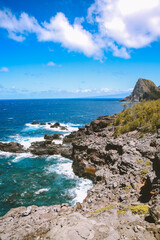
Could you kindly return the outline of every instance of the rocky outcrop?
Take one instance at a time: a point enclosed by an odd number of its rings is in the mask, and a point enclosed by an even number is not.
[[[29,148],[28,151],[29,151],[33,154],[38,155],[55,155],[59,154],[63,156],[68,158],[72,158],[72,146],[67,146],[60,144],[56,144],[51,141],[53,140],[47,140],[45,141],[37,142],[33,142]]]
[[[23,145],[20,144],[15,142],[4,143],[0,142],[0,149],[1,151],[10,152],[17,153],[21,153],[25,152]]]
[[[131,210],[124,214],[118,214],[116,207],[111,207],[107,209],[109,210],[104,210],[99,213],[87,211],[85,205],[81,206],[81,209],[78,209],[78,204],[74,207],[69,207],[66,203],[58,206],[42,207],[31,206],[26,208],[22,207],[10,210],[4,217],[0,218],[0,240],[35,240],[40,239],[47,240],[90,240],[118,240],[129,239],[152,240],[156,239],[153,233],[146,230],[151,226],[148,223],[144,224],[141,216],[132,214]]]
[[[33,143],[29,149],[32,153],[40,155],[47,154],[47,155],[58,154],[73,159],[73,170],[78,176],[93,179],[94,185],[92,189],[88,191],[88,195],[82,204],[78,203],[72,207],[65,204],[57,206],[43,207],[32,206],[27,208],[23,207],[11,210],[4,216],[0,218],[0,240],[23,239],[27,240],[31,239],[80,240],[113,240],[135,239],[146,240],[160,240],[160,209],[159,205],[160,201],[160,130],[155,134],[148,133],[143,138],[138,131],[129,132],[115,138],[113,134],[115,129],[112,124],[116,115],[101,117],[75,132],[64,137],[63,144],[54,144],[48,135],[46,141]]]
[[[52,140],[50,141],[54,140],[58,140],[62,138],[60,137],[63,135],[59,134],[52,134],[54,135],[45,134],[44,137],[45,140]]]
[[[120,101],[133,102],[138,102],[144,100],[155,100],[160,98],[160,91],[159,87],[156,86],[152,81],[140,78],[137,82],[133,91],[130,96],[127,97]]]

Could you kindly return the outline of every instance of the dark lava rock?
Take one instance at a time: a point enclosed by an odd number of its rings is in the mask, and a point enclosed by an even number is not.
[[[90,125],[91,126],[93,131],[95,132],[99,132],[100,131],[104,129],[102,128],[105,128],[112,124],[113,124],[114,120],[116,116],[116,114],[114,115],[109,115],[98,117],[97,120],[92,121]]]
[[[70,144],[80,139],[82,139],[83,135],[84,136],[83,132],[79,131],[77,132],[73,132],[70,134],[65,136],[63,140],[63,144]]]
[[[59,154],[63,156],[64,157],[68,158],[72,158],[72,146],[64,146],[60,144],[56,144],[54,143],[50,140],[46,140],[46,141],[37,142],[33,142],[28,150],[33,154],[40,155],[52,155]]]
[[[55,123],[54,124],[49,127],[51,128],[56,128],[60,127],[60,123],[57,122]]]
[[[63,126],[60,126],[60,128],[63,132],[63,130],[68,130],[67,127]]]
[[[45,134],[44,139],[51,140],[56,140],[61,139],[61,136],[63,135],[59,134],[52,134],[54,135]]]
[[[48,142],[50,143],[47,142],[47,141],[43,141],[39,142],[33,142],[30,147],[29,150],[32,153],[38,155],[52,155],[57,154],[59,153],[58,148],[58,146],[53,143]]]
[[[72,158],[72,153],[73,149],[71,145],[66,147],[64,146],[60,147],[59,150],[59,151],[61,155],[62,156],[66,158],[72,159],[73,157]]]
[[[34,125],[38,125],[40,123],[38,122],[33,122],[30,124]]]
[[[20,144],[15,142],[3,143],[0,142],[0,149],[1,151],[10,152],[17,153],[21,153],[25,152],[23,145]]]

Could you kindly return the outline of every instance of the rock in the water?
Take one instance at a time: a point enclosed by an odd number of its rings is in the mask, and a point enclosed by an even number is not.
[[[15,142],[3,143],[0,142],[0,150],[2,151],[16,153],[21,153],[25,152],[24,147],[20,144]]]
[[[57,122],[55,123],[54,124],[49,127],[51,128],[56,128],[60,127],[60,123]]]

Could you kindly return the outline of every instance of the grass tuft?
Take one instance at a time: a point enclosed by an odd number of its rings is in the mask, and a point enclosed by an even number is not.
[[[114,208],[114,205],[110,205],[105,207],[104,207],[100,209],[90,212],[90,214],[94,214],[104,212],[102,211],[108,210]]]

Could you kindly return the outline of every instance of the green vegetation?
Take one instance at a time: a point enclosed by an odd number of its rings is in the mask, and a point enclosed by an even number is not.
[[[152,133],[156,132],[159,127],[160,129],[160,99],[153,101],[145,101],[139,104],[136,104],[129,108],[120,112],[114,122],[115,127],[116,125],[115,136],[118,136],[124,133],[138,129],[142,134],[146,133],[147,132],[152,132]]]
[[[114,205],[110,205],[105,207],[104,207],[100,209],[90,212],[90,214],[94,214],[104,212],[102,211],[108,210],[114,208]]]
[[[150,171],[147,169],[142,169],[139,171],[139,175],[145,175]]]
[[[143,161],[142,160],[137,158],[136,160],[138,164],[141,164]]]
[[[146,166],[151,166],[152,164],[153,163],[149,160],[148,159],[145,163]]]
[[[133,206],[132,205],[127,207],[128,206],[125,206],[121,205],[119,210],[116,212],[119,214],[124,214],[128,211],[131,210],[132,214],[136,214],[140,215],[142,214],[146,215],[147,214],[149,210],[149,206],[144,204],[139,204],[141,205]],[[112,209],[116,207],[117,206],[111,205],[104,207],[100,209],[90,212],[90,214],[102,213],[103,212],[106,210]]]
[[[124,206],[120,208],[122,209],[118,210],[118,214],[124,214],[129,210],[133,211],[132,212],[132,214],[139,214],[137,215],[145,214],[146,215],[148,213],[149,209],[148,205],[136,205],[138,206],[134,206],[124,207]]]

